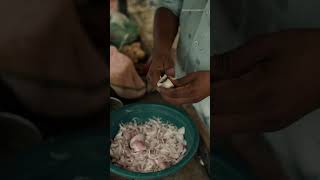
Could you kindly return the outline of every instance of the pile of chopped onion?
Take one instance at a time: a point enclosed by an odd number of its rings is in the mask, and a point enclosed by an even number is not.
[[[186,146],[187,144],[184,138],[185,128],[183,127],[179,129],[173,125],[168,123],[164,123],[160,118],[149,118],[150,120],[142,124],[137,124],[135,121],[120,125],[120,129],[111,144],[110,151],[111,159],[114,164],[131,171],[147,173],[148,172],[156,172],[167,168],[179,162],[183,158],[186,151]]]

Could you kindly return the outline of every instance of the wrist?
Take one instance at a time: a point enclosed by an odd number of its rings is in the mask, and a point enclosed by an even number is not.
[[[155,48],[152,50],[152,54],[155,56],[162,56],[166,57],[171,55],[171,47],[170,49],[166,48],[165,48],[157,47],[159,48]]]

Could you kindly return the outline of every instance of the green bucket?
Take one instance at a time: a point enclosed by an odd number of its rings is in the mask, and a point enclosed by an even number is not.
[[[187,142],[187,150],[184,158],[178,163],[168,168],[158,172],[146,173],[132,172],[115,165],[110,162],[110,170],[111,172],[123,177],[135,179],[151,179],[163,177],[168,176],[175,173],[187,164],[193,157],[197,151],[199,143],[199,135],[197,129],[195,125],[188,115],[182,110],[170,105],[162,104],[137,103],[125,106],[111,113],[111,128],[110,134],[113,139],[118,132],[120,123],[126,123],[130,121],[134,118],[139,124],[148,120],[148,118],[154,117],[160,117],[164,122],[168,122],[173,124],[179,128],[181,127],[185,127],[185,138]]]

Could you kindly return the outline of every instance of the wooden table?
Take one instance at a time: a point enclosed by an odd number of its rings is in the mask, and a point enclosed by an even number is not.
[[[200,161],[206,162],[208,162],[201,157],[200,158],[200,154],[207,153],[210,146],[209,132],[208,131],[203,125],[200,121],[200,119],[192,107],[193,106],[187,105],[182,107],[185,109],[185,110],[190,116],[193,119],[199,130],[201,139],[199,151],[190,162],[179,171],[175,174],[167,177],[161,178],[161,180],[209,180],[209,175],[208,177],[206,166],[201,165]],[[153,94],[148,94],[142,98],[136,101],[139,102],[151,102],[162,103],[164,102],[161,97],[158,93],[151,93]],[[126,178],[120,177],[116,175],[111,173],[111,179],[114,180],[126,180]]]

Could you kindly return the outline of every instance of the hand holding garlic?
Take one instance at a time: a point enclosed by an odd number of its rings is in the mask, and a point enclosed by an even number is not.
[[[183,77],[179,79],[174,79],[172,83],[168,77],[164,76],[163,76],[158,83],[158,90],[160,93],[163,99],[169,103],[177,105],[187,104],[200,102],[200,101],[209,96],[210,96],[210,72],[208,71],[197,71],[199,72],[194,72],[190,73]],[[173,85],[174,82],[174,87]]]
[[[170,80],[166,74],[164,76],[160,77],[160,79],[157,84],[157,87],[172,88],[174,87],[174,85],[171,80]]]

